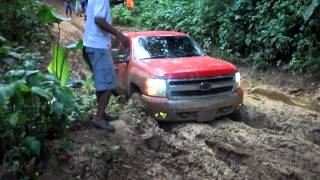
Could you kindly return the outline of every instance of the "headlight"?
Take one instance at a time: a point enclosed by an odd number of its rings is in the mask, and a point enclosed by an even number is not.
[[[154,96],[165,97],[166,95],[166,81],[163,79],[147,79],[146,82],[145,86],[145,90],[146,94],[150,96]]]
[[[239,87],[240,87],[241,78],[240,73],[241,72],[237,72],[236,74],[235,72],[235,79],[237,89]]]

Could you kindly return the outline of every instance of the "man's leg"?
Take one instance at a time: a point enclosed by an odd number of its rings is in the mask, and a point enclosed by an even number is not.
[[[84,50],[84,58],[88,58],[92,67],[92,71],[94,79],[96,91],[97,101],[98,106],[97,107],[97,112],[96,119],[92,122],[97,128],[104,129],[110,131],[115,131],[114,127],[107,122],[108,118],[105,112],[107,106],[111,95],[111,90],[116,88],[115,70],[114,69],[110,52],[105,49],[92,48],[86,47]]]
[[[97,113],[96,119],[97,121],[106,120],[106,117],[105,110],[109,102],[110,97],[111,93],[111,91],[101,91],[96,93],[98,106],[97,109],[98,110]]]

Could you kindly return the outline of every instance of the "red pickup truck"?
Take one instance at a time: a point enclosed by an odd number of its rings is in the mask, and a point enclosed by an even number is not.
[[[134,32],[126,33],[130,40],[130,49],[125,53],[121,52],[116,48],[112,48],[113,58],[116,65],[117,78],[118,85],[117,92],[127,95],[128,98],[134,93],[139,93],[145,105],[147,112],[158,121],[198,121],[200,122],[213,120],[217,117],[222,116],[229,115],[237,111],[243,100],[243,91],[240,86],[240,74],[235,66],[228,62],[215,58],[209,56],[204,52],[199,47],[191,37],[185,33],[161,31],[153,31],[151,32]]]

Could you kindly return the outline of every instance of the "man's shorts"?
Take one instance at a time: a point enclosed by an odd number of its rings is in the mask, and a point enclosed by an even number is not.
[[[90,62],[92,70],[95,86],[97,92],[104,91],[112,90],[116,88],[116,75],[114,66],[111,53],[109,50],[105,49],[101,49],[95,48],[85,47],[85,52]]]

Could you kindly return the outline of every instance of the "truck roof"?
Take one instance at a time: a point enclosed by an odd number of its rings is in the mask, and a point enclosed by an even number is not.
[[[129,32],[123,33],[127,36],[131,38],[141,37],[141,36],[145,37],[160,36],[189,36],[186,34],[181,32],[169,31],[145,31],[143,32]]]

